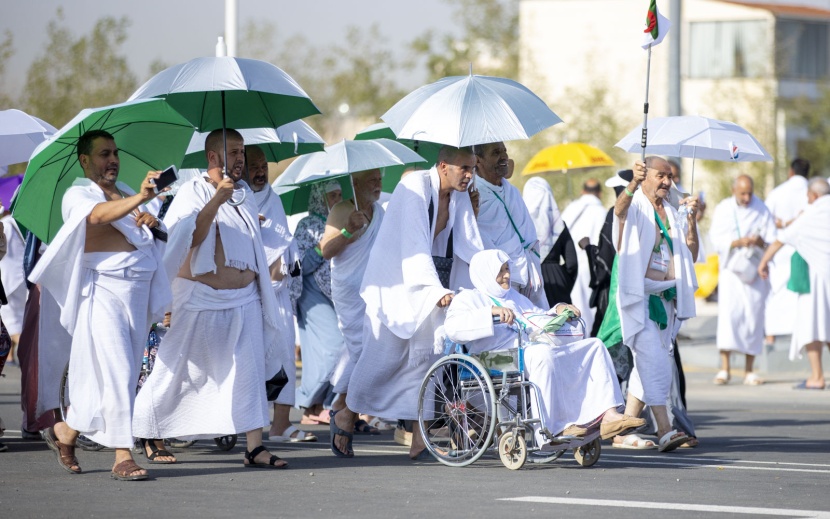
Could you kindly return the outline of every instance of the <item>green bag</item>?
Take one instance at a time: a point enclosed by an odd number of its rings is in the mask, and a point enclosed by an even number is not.
[[[799,253],[795,252],[791,258],[791,272],[789,280],[787,284],[787,288],[792,291],[799,294],[809,294],[810,292],[809,265]]]

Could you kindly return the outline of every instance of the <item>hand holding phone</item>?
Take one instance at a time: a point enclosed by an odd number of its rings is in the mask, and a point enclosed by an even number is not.
[[[172,165],[162,171],[158,178],[154,179],[153,182],[155,186],[154,190],[157,195],[159,193],[179,179],[178,171],[175,165]]]

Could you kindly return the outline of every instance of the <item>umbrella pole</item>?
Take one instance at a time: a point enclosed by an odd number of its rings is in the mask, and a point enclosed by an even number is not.
[[[353,198],[356,212],[357,211],[359,211],[358,203],[357,198],[356,192],[354,187],[353,176],[352,174],[349,174],[350,183],[353,193]]]
[[[695,160],[696,152],[696,146],[693,147],[692,167],[691,178],[690,191],[690,195],[693,195],[694,191],[693,189],[694,181]]]
[[[641,162],[645,162],[647,139],[647,127],[649,103],[648,101],[650,81],[651,46],[649,43],[648,50],[647,67],[646,86],[644,106],[644,116],[641,140]]]
[[[220,95],[221,99],[222,120],[223,142],[223,173],[227,176],[227,152],[226,129],[225,99],[225,91],[221,91]]]

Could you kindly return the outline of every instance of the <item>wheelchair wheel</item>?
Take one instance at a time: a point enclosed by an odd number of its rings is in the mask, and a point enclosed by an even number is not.
[[[601,452],[601,444],[598,437],[591,442],[575,449],[573,453],[576,460],[582,467],[589,467],[595,464],[599,460]]]
[[[465,355],[452,354],[437,361],[429,370],[423,380],[419,394],[418,415],[419,430],[430,453],[443,464],[456,467],[469,465],[481,457],[491,443],[496,423],[496,401],[494,387],[488,373],[478,360]]]
[[[226,451],[230,451],[236,445],[238,437],[234,434],[235,435],[230,435],[214,438],[215,443],[220,450]]]
[[[515,428],[512,432],[502,435],[499,441],[498,448],[499,457],[504,465],[511,470],[519,470],[525,463],[528,456],[527,446],[524,434],[524,430]]]

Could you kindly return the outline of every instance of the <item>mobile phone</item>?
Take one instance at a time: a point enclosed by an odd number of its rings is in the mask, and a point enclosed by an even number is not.
[[[179,177],[177,169],[175,165],[171,165],[162,172],[159,177],[153,180],[153,182],[155,185],[154,190],[156,194],[157,194],[178,180]]]

